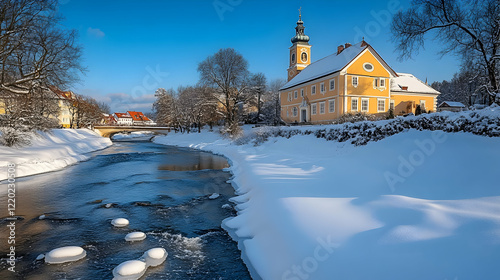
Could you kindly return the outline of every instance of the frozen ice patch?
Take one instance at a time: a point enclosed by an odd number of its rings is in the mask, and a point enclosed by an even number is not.
[[[142,232],[131,232],[125,236],[125,240],[128,241],[132,241],[130,242],[137,241],[141,241],[145,239],[146,238],[146,234]]]
[[[56,264],[75,261],[79,260],[85,257],[86,256],[86,252],[83,248],[76,246],[65,246],[67,247],[63,247],[55,249],[46,254],[45,258],[45,262],[51,264]]]
[[[221,195],[217,193],[213,193],[213,194],[209,196],[209,199],[216,199]]]
[[[145,272],[147,267],[145,262],[138,260],[130,260],[122,263],[116,267],[113,271],[113,276],[114,276],[113,280],[133,280],[138,279],[143,276]]]
[[[147,266],[157,266],[162,264],[166,259],[168,255],[168,254],[164,248],[154,248],[145,252],[141,258],[143,260],[144,260]]]
[[[129,221],[127,219],[123,218],[116,218],[111,221],[111,224],[116,227],[124,227],[128,225],[129,225]]]

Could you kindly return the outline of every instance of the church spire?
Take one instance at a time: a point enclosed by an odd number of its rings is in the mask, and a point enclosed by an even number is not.
[[[296,33],[296,34],[291,40],[292,43],[297,43],[308,44],[309,40],[309,36],[305,35],[304,32],[305,26],[304,28],[304,23],[301,18],[301,9],[303,8],[300,8],[299,11],[299,19],[297,22],[297,26],[295,27]]]

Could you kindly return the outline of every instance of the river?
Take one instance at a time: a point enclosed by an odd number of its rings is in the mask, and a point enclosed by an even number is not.
[[[235,214],[228,199],[234,196],[234,189],[227,182],[231,175],[222,169],[228,166],[225,158],[208,153],[190,149],[159,145],[148,141],[118,141],[109,148],[93,153],[91,159],[60,171],[18,179],[16,188],[16,215],[20,217],[16,222],[15,236],[17,261],[14,273],[7,271],[6,255],[9,251],[7,242],[8,230],[6,194],[1,196],[1,237],[0,251],[2,257],[0,279],[112,279],[112,269],[124,261],[138,259],[147,249],[163,246],[169,254],[165,263],[157,267],[150,267],[141,279],[251,279],[236,244],[221,227],[222,220]],[[56,265],[50,265],[36,259],[38,255],[63,246],[82,246],[88,254],[85,259],[75,262]],[[148,237],[143,241],[130,243],[124,240],[125,235],[133,231],[143,231]],[[124,228],[115,228],[110,224],[111,220],[119,217],[128,218],[130,225]],[[208,199],[213,192],[221,195],[215,199]]]

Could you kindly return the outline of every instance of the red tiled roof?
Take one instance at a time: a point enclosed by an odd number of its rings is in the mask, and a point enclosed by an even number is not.
[[[127,111],[129,115],[133,118],[134,121],[150,121],[142,112],[128,111]]]
[[[58,88],[58,87],[51,85],[49,86],[48,86],[50,90],[60,97],[66,99],[73,99],[73,93],[70,91],[63,91]]]
[[[119,118],[131,118],[131,116],[129,114],[125,113],[115,113],[115,115]]]

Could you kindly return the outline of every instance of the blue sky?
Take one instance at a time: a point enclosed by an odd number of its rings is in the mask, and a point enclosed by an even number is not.
[[[438,45],[429,40],[423,50],[411,60],[398,61],[395,45],[391,40],[389,15],[395,10],[408,8],[410,0],[370,1],[308,1],[290,0],[278,1],[244,0],[186,0],[182,1],[158,0],[130,1],[61,0],[59,10],[65,18],[64,27],[79,30],[80,42],[84,48],[84,64],[89,70],[79,83],[70,88],[77,93],[92,96],[111,105],[113,111],[137,110],[146,112],[151,110],[155,90],[160,87],[170,88],[197,83],[199,76],[197,70],[198,63],[222,48],[233,47],[248,60],[250,72],[263,72],[269,80],[286,77],[288,64],[288,49],[291,45],[290,39],[294,36],[299,7],[302,7],[302,18],[305,23],[305,33],[311,37],[312,61],[320,59],[336,51],[337,45],[360,42],[362,35],[395,71],[411,73],[423,80],[427,78],[429,82],[450,79],[459,67],[459,62],[451,55],[440,58]]]

